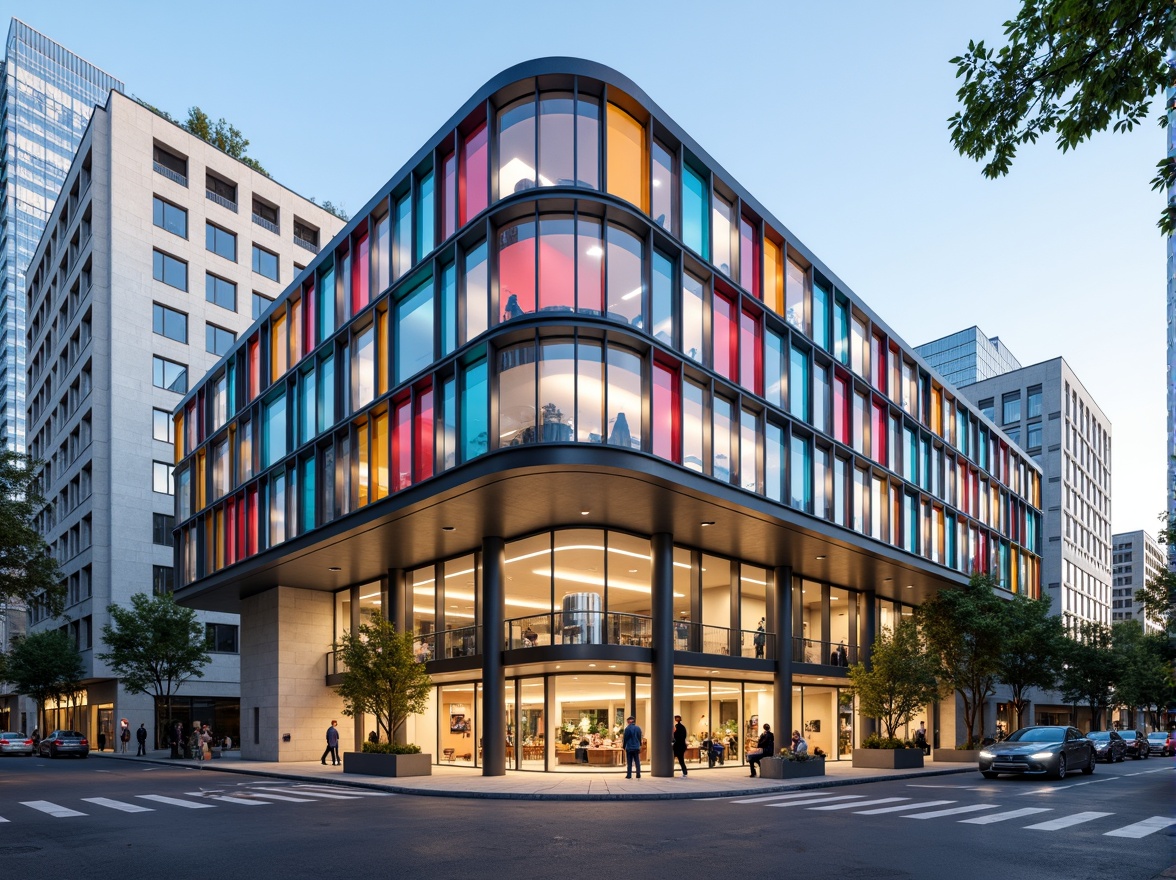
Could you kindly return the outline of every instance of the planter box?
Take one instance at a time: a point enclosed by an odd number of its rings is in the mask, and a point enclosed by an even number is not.
[[[390,777],[431,776],[432,754],[390,754],[345,752],[343,756],[343,772]]]
[[[813,777],[825,776],[825,759],[811,759],[804,761],[790,761],[779,758],[764,758],[759,763],[761,777],[767,779],[789,779]]]
[[[980,749],[933,749],[932,761],[938,762],[969,763],[978,764]]]
[[[852,765],[856,768],[891,769],[915,769],[924,767],[924,752],[920,749],[876,749],[858,748],[853,751]]]

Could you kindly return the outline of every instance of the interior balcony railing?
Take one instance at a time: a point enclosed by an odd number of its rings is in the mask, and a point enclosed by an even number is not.
[[[858,662],[859,648],[855,645],[846,645],[844,641],[822,641],[793,637],[792,660],[797,662],[846,668]]]
[[[602,644],[634,646],[648,648],[652,646],[652,620],[649,616],[589,610],[577,610],[534,615],[508,620],[505,624],[505,645],[508,650],[540,646]]]
[[[480,654],[479,643],[480,626],[469,626],[421,635],[417,637],[414,647],[414,655],[422,662],[441,659],[450,659],[476,656]]]

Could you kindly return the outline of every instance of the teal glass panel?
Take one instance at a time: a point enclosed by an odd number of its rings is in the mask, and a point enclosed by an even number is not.
[[[657,339],[668,345],[673,345],[673,263],[660,253],[655,252],[653,262],[650,333]]]
[[[828,290],[824,287],[822,281],[814,276],[814,281],[812,289],[812,328],[814,341],[823,349],[827,351],[831,351],[830,338],[830,325],[829,312],[830,298]]]
[[[911,427],[904,427],[904,434],[906,443],[904,476],[912,483],[918,482],[918,457],[919,451],[917,438]]]
[[[784,377],[784,340],[780,335],[769,330],[764,333],[764,393],[767,400],[776,406],[783,408],[783,396],[785,384]]]
[[[316,295],[318,299],[317,316],[317,340],[320,344],[333,334],[335,330],[336,309],[335,292],[335,278],[332,264],[328,264],[325,269],[320,270],[319,282],[316,288]]]
[[[954,515],[948,513],[945,518],[945,565],[951,568],[957,568],[956,549],[956,521]]]
[[[433,250],[435,235],[434,174],[430,172],[418,181],[416,219],[417,223],[416,236],[417,261]]]
[[[443,458],[442,470],[446,470],[455,466],[457,459],[457,416],[456,381],[451,378],[444,381],[442,388],[442,430]]]
[[[430,366],[434,360],[433,353],[434,329],[433,286],[430,280],[410,292],[397,302],[395,313],[395,337],[394,349],[396,360],[395,384],[399,384]]]
[[[280,460],[286,453],[287,422],[286,415],[286,399],[284,390],[267,399],[263,405],[263,468],[268,467]]]
[[[682,237],[685,244],[705,259],[709,261],[709,221],[707,199],[707,188],[705,180],[685,164],[682,170],[682,208],[683,222]]]
[[[489,436],[488,431],[488,377],[487,362],[484,358],[479,361],[466,367],[462,375],[461,414],[461,444],[463,461],[468,461],[488,451]]]
[[[790,352],[789,379],[789,410],[793,416],[810,424],[809,397],[809,361],[808,352],[793,345]]]
[[[335,422],[335,407],[334,354],[325,357],[321,360],[318,378],[318,433],[322,432],[333,426]]]
[[[849,312],[848,305],[838,297],[834,304],[834,323],[833,330],[834,334],[833,347],[834,356],[843,364],[849,364]]]
[[[794,434],[791,439],[791,458],[789,467],[790,483],[790,503],[794,508],[807,512],[811,509],[812,488],[811,465],[811,442],[808,438],[800,436]]]
[[[305,443],[315,436],[317,428],[317,389],[315,379],[315,371],[311,369],[301,373],[298,386],[299,400],[298,445]]]
[[[456,266],[451,263],[443,268],[441,272],[441,339],[442,355],[446,355],[452,352],[456,347],[457,317],[457,299]]]
[[[227,385],[228,393],[227,398],[228,414],[230,417],[236,414],[237,408],[236,365],[235,358],[230,358],[227,367]]]
[[[315,462],[313,458],[307,458],[301,462],[301,492],[302,498],[299,508],[299,530],[302,534],[316,526],[316,483]]]

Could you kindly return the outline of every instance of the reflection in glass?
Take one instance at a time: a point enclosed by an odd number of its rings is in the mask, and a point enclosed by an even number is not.
[[[576,185],[598,190],[600,186],[599,156],[600,148],[600,111],[599,102],[595,99],[581,96],[577,101],[576,140]]]
[[[571,93],[547,93],[540,96],[539,108],[539,186],[574,186],[574,131],[575,125],[574,100]]]
[[[712,475],[717,479],[727,482],[731,480],[732,456],[732,443],[731,439],[732,425],[731,403],[723,398],[716,396],[713,401],[713,460]]]
[[[708,187],[704,176],[696,172],[688,165],[682,165],[682,238],[687,247],[691,248],[705,260],[709,259],[709,230],[707,196]]]
[[[643,305],[644,301],[643,244],[635,235],[615,225],[609,225],[607,229],[607,275],[608,313],[609,317],[637,327],[644,327]]]
[[[608,384],[607,399],[609,432],[608,444],[641,450],[642,412],[642,382],[641,359],[632,351],[609,345],[607,375]]]
[[[464,254],[464,325],[461,342],[468,342],[487,330],[487,317],[489,304],[488,289],[487,246],[485,240]]]
[[[575,303],[575,249],[574,220],[569,216],[548,215],[541,218],[538,253],[539,265],[539,308],[543,311],[572,311]]]
[[[652,193],[651,214],[655,223],[668,231],[673,231],[674,206],[676,191],[674,176],[674,155],[659,142],[655,140],[653,144],[652,157],[653,162],[652,173]]]
[[[535,415],[535,347],[533,342],[499,351],[498,377],[499,389],[499,417],[498,446],[504,447],[536,442]]]
[[[500,199],[534,187],[536,175],[535,148],[535,102],[532,94],[503,108],[498,115],[498,191]],[[553,181],[547,181],[546,185],[551,185]]]
[[[544,442],[560,442],[574,440],[575,388],[575,348],[571,341],[544,341],[542,345],[539,379],[539,395],[541,416],[539,439]]]
[[[604,249],[600,222],[592,218],[581,216],[577,219],[577,309],[582,313],[599,316],[603,311],[604,269]]]
[[[690,274],[684,272],[682,287],[682,340],[681,351],[688,357],[699,363],[704,363],[704,300],[705,290],[704,283]]]
[[[604,441],[604,396],[603,357],[601,346],[596,342],[581,341],[577,347],[577,379],[576,438],[578,442],[600,443]]]
[[[715,191],[712,200],[713,245],[713,263],[729,278],[732,274],[732,248],[731,244],[734,209],[732,203]]]
[[[704,466],[704,388],[688,380],[683,385],[683,408],[682,412],[683,432],[683,455],[682,462],[685,467],[701,473],[705,473]]]
[[[501,319],[506,321],[535,311],[535,269],[536,261],[535,222],[530,220],[510,224],[498,232],[499,253],[498,257]]]
[[[651,299],[651,313],[650,332],[654,337],[667,344],[673,344],[673,262],[659,252],[654,252],[653,264]]]

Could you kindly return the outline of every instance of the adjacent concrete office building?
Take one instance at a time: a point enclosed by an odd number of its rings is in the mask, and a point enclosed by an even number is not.
[[[489,81],[379,190],[175,411],[178,600],[212,612],[241,612],[242,752],[247,759],[316,760],[324,730],[341,709],[333,644],[376,611],[414,632],[436,686],[427,712],[409,720],[407,736],[441,761],[479,766],[491,776],[506,769],[615,771],[617,726],[633,713],[647,733],[654,776],[670,772],[669,718],[682,714],[698,759],[704,740],[721,740],[736,763],[768,722],[780,733],[799,727],[834,760],[847,757],[866,729],[847,688],[846,670],[877,638],[937,591],[989,570],[1006,590],[1038,595],[1041,472],[1031,459],[926,364],[898,334],[632,82],[607,66],[559,57],[517,65]],[[957,720],[947,708],[928,724],[954,746]],[[343,734],[344,749],[355,748],[375,724],[362,717]],[[594,731],[595,745],[573,745]]]
[[[173,584],[173,442],[171,412],[187,390],[226,353],[343,222],[116,91],[93,114],[28,271],[28,443],[31,454],[45,462],[44,485],[49,504],[39,525],[68,582],[67,625],[82,651],[86,673],[80,711],[50,706],[43,730],[61,725],[111,737],[118,717],[149,724],[160,720],[149,696],[129,695],[97,655],[109,604],[128,605],[132,594],[171,591]],[[175,717],[213,722],[218,733],[238,736],[238,623],[235,614],[202,613],[213,659],[202,677],[182,687],[172,709]],[[36,604],[29,609],[32,630],[62,626]]]
[[[1112,621],[1138,620],[1147,633],[1158,633],[1162,631],[1156,624],[1147,620],[1141,604],[1136,598],[1137,592],[1143,588],[1147,581],[1157,576],[1166,568],[1167,562],[1161,545],[1144,530],[1113,534]]]
[[[121,82],[15,18],[10,23],[4,60],[0,66],[0,215],[0,443],[22,452],[25,448],[26,317],[25,274],[95,105],[103,105],[110,90],[124,90]]]

